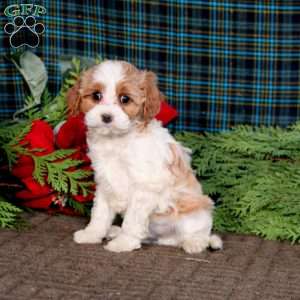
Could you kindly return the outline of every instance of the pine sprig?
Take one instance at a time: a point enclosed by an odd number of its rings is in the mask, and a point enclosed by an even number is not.
[[[35,166],[33,174],[34,178],[41,184],[44,185],[46,180],[55,191],[63,193],[70,193],[75,196],[81,192],[86,195],[90,192],[90,188],[93,184],[93,182],[88,180],[92,173],[91,171],[79,169],[76,170],[84,161],[69,158],[70,155],[74,153],[75,150],[69,149],[61,149],[44,156],[32,156]]]
[[[4,129],[5,128],[0,128],[0,147],[4,152],[6,156],[6,160],[8,164],[10,169],[14,163],[16,163],[17,159],[20,154],[28,154],[28,152],[24,146],[26,145],[21,145],[20,143],[28,133],[30,131],[31,127],[31,123],[24,122],[21,124],[14,124],[16,125],[10,127],[10,130]]]
[[[177,133],[176,138],[193,151],[193,165],[206,193],[212,196],[217,202],[214,219],[214,229],[221,231],[256,234],[268,239],[289,240],[293,243],[300,242],[300,203],[299,199],[300,187],[300,122],[287,129],[277,128],[252,128],[248,126],[239,126],[231,131],[211,134],[206,133],[201,135],[190,133]]]
[[[59,170],[65,166],[64,161],[63,160],[69,156],[74,153],[75,150],[71,149],[61,149],[53,152],[47,155],[41,156],[37,156],[31,153],[30,154],[34,162],[34,168],[33,177],[42,185],[46,184],[45,183],[45,179],[48,175],[48,183],[52,184],[51,183],[56,180],[57,174],[56,175],[54,171],[59,172]],[[54,168],[50,165],[56,160],[60,160],[63,165],[62,167],[55,167],[54,165]],[[74,165],[78,165],[82,162],[75,162]],[[69,162],[69,166],[73,166],[70,163]],[[61,189],[57,190],[60,191]],[[50,175],[48,174],[51,173]]]
[[[15,228],[17,224],[20,217],[20,213],[23,211],[21,209],[8,202],[1,196],[0,197],[0,227],[3,228]]]
[[[81,203],[72,199],[70,196],[67,200],[67,205],[72,208],[73,208],[75,212],[77,212],[81,215],[86,216],[90,216],[91,210],[91,204],[89,203]]]
[[[32,125],[30,121],[25,121],[23,122],[18,123],[14,123],[12,124],[3,122],[0,127],[0,138],[1,144],[8,143],[12,145],[18,144],[26,135],[30,130]]]

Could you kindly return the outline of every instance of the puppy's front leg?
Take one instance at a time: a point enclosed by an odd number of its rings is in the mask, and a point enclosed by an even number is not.
[[[85,229],[75,232],[73,238],[76,243],[101,243],[103,238],[105,237],[112,223],[115,214],[109,206],[106,200],[106,196],[100,192],[102,191],[96,191],[93,207],[91,213],[91,219],[89,223]]]
[[[131,251],[135,249],[139,249],[141,246],[141,241],[147,237],[148,233],[149,221],[149,217],[156,207],[157,203],[158,195],[152,192],[138,191],[134,195],[130,202],[125,214],[121,232],[118,236],[107,244],[104,248],[107,250],[115,252],[120,252]]]

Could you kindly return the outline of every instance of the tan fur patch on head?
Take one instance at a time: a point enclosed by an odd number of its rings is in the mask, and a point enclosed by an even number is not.
[[[67,92],[66,97],[68,110],[68,114],[71,115],[77,115],[80,111],[80,106],[81,98],[79,93],[80,85],[80,79],[78,79],[74,86],[71,87]]]
[[[127,104],[121,104],[121,106],[124,112],[128,115],[130,119],[134,119],[138,118],[141,114],[141,109],[142,105],[136,101],[133,100],[134,97],[130,91],[129,93],[127,89],[126,91],[123,92],[123,91],[119,93],[119,97],[123,96],[124,95],[129,96],[132,100]]]
[[[145,99],[144,94],[140,87],[141,77],[141,72],[134,66],[130,64],[125,62],[121,62],[122,64],[124,75],[124,80],[118,83],[116,89],[116,93],[119,100],[123,96],[127,96],[131,99],[128,103],[124,104],[120,103],[123,110],[129,117],[131,119],[139,118],[141,116],[142,106]]]
[[[92,80],[85,85],[82,84],[82,86],[80,90],[81,97],[82,99],[80,107],[81,111],[84,113],[88,112],[88,111],[94,107],[97,103],[93,97],[93,94],[98,92],[103,93],[104,87],[101,83],[97,82],[93,82]]]
[[[73,87],[69,89],[66,96],[69,113],[71,115],[76,115],[81,112],[85,113],[95,106],[95,103],[92,97],[93,92],[101,90],[104,87],[97,83],[93,83],[93,75],[94,71],[97,66],[95,66],[81,74],[80,78]]]
[[[163,96],[160,92],[157,86],[157,79],[156,75],[152,72],[139,70],[134,66],[126,62],[121,62],[125,78],[118,84],[117,89],[117,93],[118,97],[125,95],[129,96],[131,100],[130,103],[121,106],[125,113],[132,119],[137,118],[148,123],[159,112],[160,108],[161,101],[163,100]]]
[[[157,79],[156,75],[152,72],[148,71],[144,71],[143,77],[142,90],[144,91],[146,100],[145,101],[143,109],[143,118],[146,123],[148,122],[155,117],[158,113],[160,109],[161,101],[165,100],[162,94],[159,90],[157,84]]]

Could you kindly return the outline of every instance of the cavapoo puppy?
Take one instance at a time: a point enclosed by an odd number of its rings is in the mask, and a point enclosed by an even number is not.
[[[86,228],[75,232],[74,241],[78,243],[101,243],[104,238],[112,239],[106,244],[105,249],[116,252],[130,251],[140,248],[142,243],[150,241],[157,244],[182,247],[187,253],[198,253],[207,248],[219,249],[223,246],[221,239],[215,235],[211,235],[213,202],[208,196],[203,195],[201,186],[195,177],[190,165],[190,151],[175,140],[169,133],[154,117],[160,111],[160,104],[163,97],[157,86],[157,79],[154,73],[138,69],[127,62],[107,60],[83,73],[79,81],[68,93],[70,110],[75,114],[80,111],[85,113],[85,121],[87,128],[87,140],[92,166],[95,172],[96,191],[90,221]],[[123,218],[122,227],[111,226],[116,214],[121,214]]]

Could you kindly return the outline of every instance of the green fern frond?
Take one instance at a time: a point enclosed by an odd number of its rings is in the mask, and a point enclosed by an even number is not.
[[[43,160],[50,162],[62,159],[64,159],[69,156],[73,154],[76,150],[72,149],[60,149],[42,157]]]
[[[19,144],[24,138],[27,135],[31,128],[31,122],[27,123],[28,122],[23,122],[25,123],[17,124],[11,126],[10,130],[5,129],[1,128],[0,131],[0,147],[4,152],[6,156],[6,159],[10,169],[14,163],[16,163],[17,159],[20,154],[28,154],[28,152],[24,146]]]
[[[217,205],[215,210],[214,229],[221,231],[256,234],[268,239],[289,240],[294,243],[300,242],[300,203],[299,199],[300,189],[300,122],[287,129],[277,128],[252,128],[248,126],[239,126],[230,131],[218,133],[207,133],[199,135],[192,133],[181,133],[176,135],[177,140],[181,141],[186,146],[192,149],[192,164],[203,186],[204,192],[217,199]]]
[[[3,228],[16,228],[17,224],[20,214],[22,211],[21,209],[8,202],[1,196],[0,197],[0,227]]]
[[[67,205],[72,208],[81,215],[86,216],[90,216],[91,208],[91,203],[81,203],[77,201],[73,200],[70,196],[67,201]]]
[[[70,155],[74,153],[75,150],[69,149],[61,149],[47,155],[43,156],[36,156],[32,155],[34,162],[35,166],[33,174],[34,178],[41,184],[45,184],[45,180],[56,191],[63,193],[70,193],[76,196],[81,190],[84,195],[90,193],[90,188],[93,184],[93,182],[87,180],[92,176],[92,172],[88,170],[76,169],[84,162],[82,161],[69,158]]]

